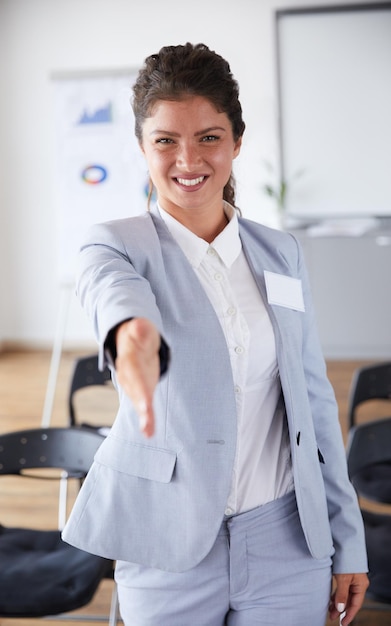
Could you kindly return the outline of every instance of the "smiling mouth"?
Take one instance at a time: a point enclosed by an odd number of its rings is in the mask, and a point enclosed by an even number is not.
[[[205,180],[206,176],[202,176],[192,179],[176,178],[177,182],[182,185],[188,187],[192,187],[197,185],[201,183]]]

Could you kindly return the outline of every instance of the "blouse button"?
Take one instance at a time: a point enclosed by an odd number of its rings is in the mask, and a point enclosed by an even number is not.
[[[235,353],[239,355],[239,354],[243,354],[244,350],[245,349],[241,346],[236,346],[235,351]]]
[[[222,279],[223,278],[221,273],[215,273],[214,277],[216,281],[221,281]]]
[[[235,307],[232,306],[228,308],[227,312],[229,316],[234,316],[236,312],[236,311]]]

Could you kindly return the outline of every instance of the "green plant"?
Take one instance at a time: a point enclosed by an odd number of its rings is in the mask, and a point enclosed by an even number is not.
[[[273,175],[276,181],[272,183],[267,183],[263,185],[263,191],[271,198],[275,200],[279,211],[285,210],[287,194],[293,182],[303,174],[304,170],[300,170],[293,175],[290,180],[277,176],[273,166],[268,161],[264,161],[265,165],[269,173]]]

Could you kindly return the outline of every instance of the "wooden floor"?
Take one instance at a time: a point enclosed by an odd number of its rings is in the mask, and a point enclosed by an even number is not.
[[[41,426],[50,362],[50,352],[0,352],[0,433],[26,428]],[[38,497],[43,497],[42,491],[35,492],[30,480],[27,492],[22,489],[17,479],[2,478],[0,488],[0,522],[5,525],[23,525],[23,520],[28,520],[28,524],[47,527],[55,525],[56,510],[53,504],[56,499],[56,494],[50,494],[41,507],[37,506]],[[117,400],[115,390],[108,388],[81,391],[77,406],[87,421],[109,424],[116,410]],[[361,361],[334,361],[328,363],[329,376],[334,388],[339,406],[342,431],[346,441],[347,423],[346,417],[348,398],[353,371],[358,367],[369,363]],[[51,426],[67,426],[67,396],[69,383],[74,361],[80,354],[73,352],[64,352],[62,356],[51,416]],[[112,585],[111,581],[105,581],[101,586],[93,601],[84,612],[89,615],[108,613],[110,602]],[[355,626],[391,626],[391,613],[379,610],[363,610],[355,622]],[[54,626],[61,622],[49,620],[4,619],[0,617],[0,626]],[[385,404],[377,403],[371,407],[369,416],[386,414]],[[97,620],[89,622],[91,626],[97,626],[103,622]],[[74,626],[81,626],[82,621],[73,621]],[[327,622],[326,626],[330,626],[338,622]],[[182,626],[199,626],[195,623]]]

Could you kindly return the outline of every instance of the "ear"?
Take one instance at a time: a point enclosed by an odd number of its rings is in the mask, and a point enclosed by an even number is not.
[[[242,135],[235,143],[234,145],[233,158],[234,160],[239,154],[241,149],[242,141]]]
[[[145,156],[145,151],[143,145],[141,141],[139,141],[138,144],[141,151],[144,156]]]

